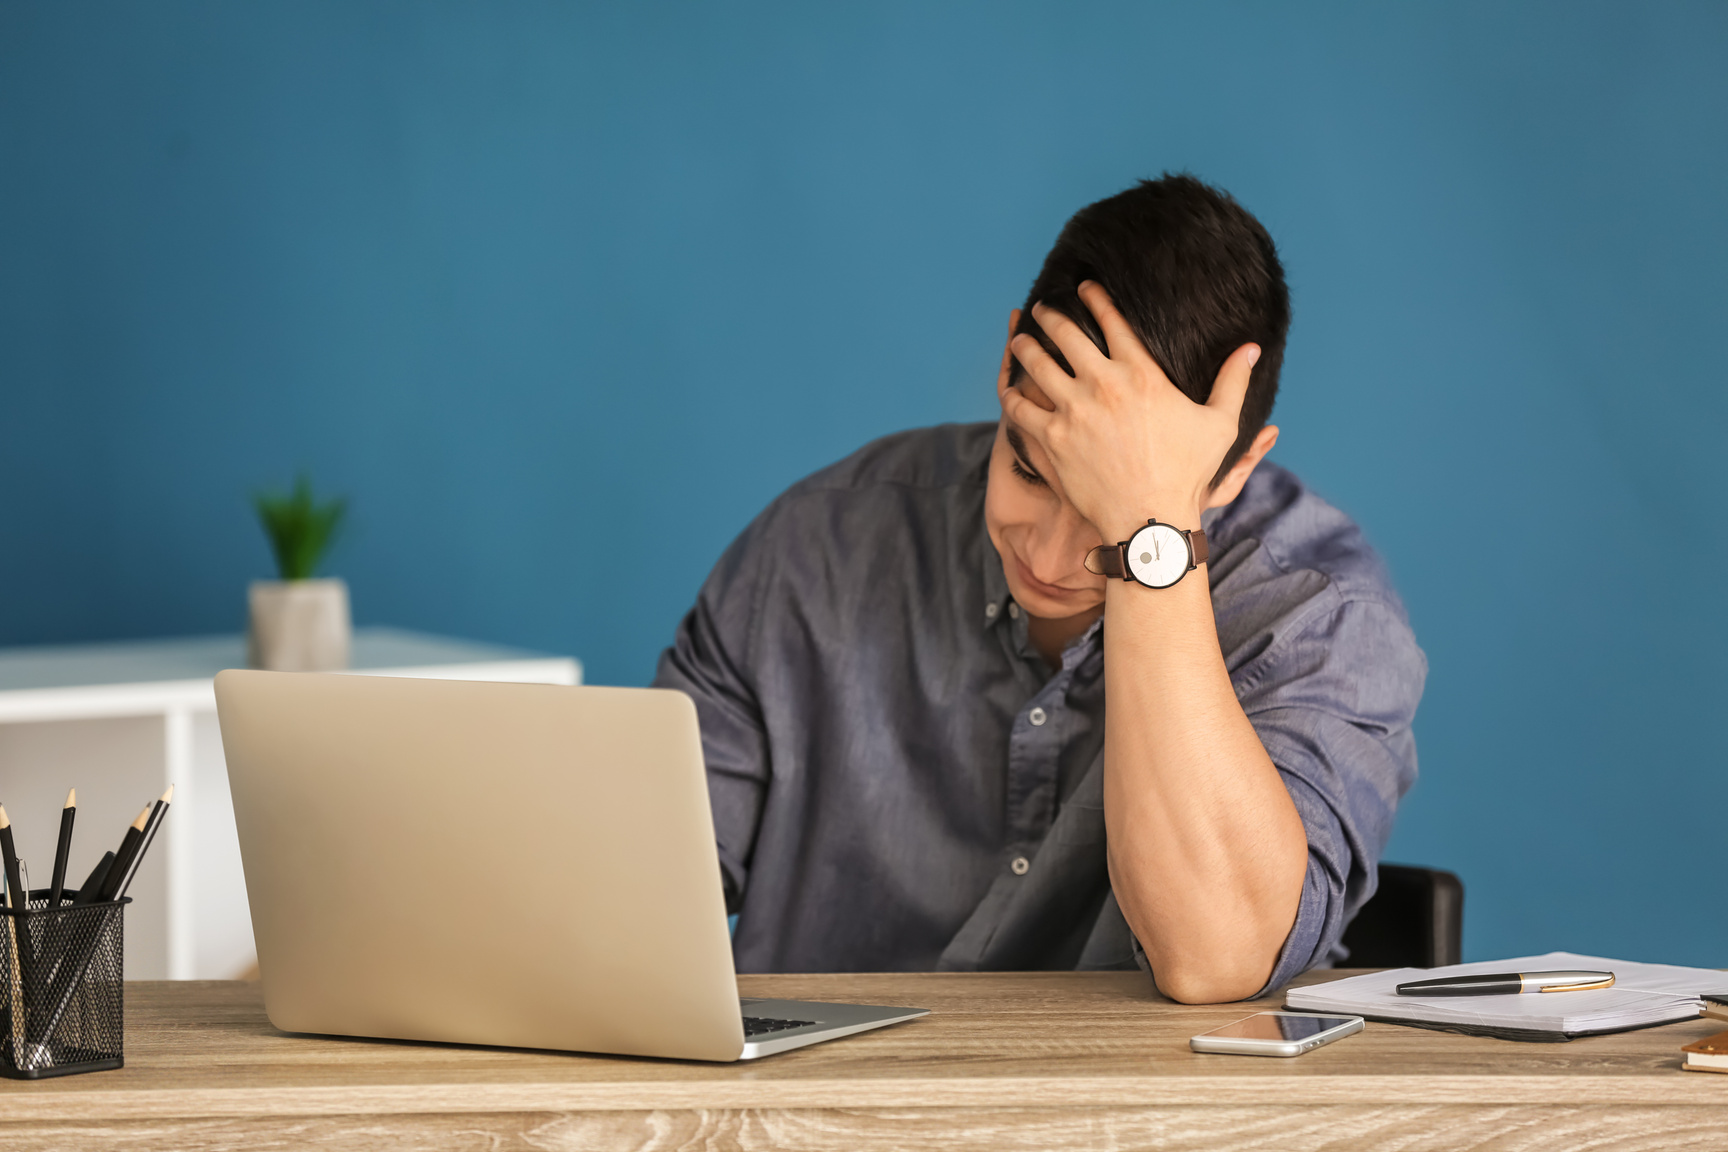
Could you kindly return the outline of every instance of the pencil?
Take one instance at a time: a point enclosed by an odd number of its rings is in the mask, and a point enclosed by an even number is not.
[[[159,799],[155,802],[144,830],[143,838],[129,865],[125,871],[116,890],[114,898],[118,899],[124,897],[156,835],[159,827],[172,800],[176,786],[171,784]]]
[[[71,788],[62,811],[56,853],[53,867],[48,904],[49,909],[60,907],[64,888],[64,882],[76,815],[76,788]]]
[[[6,941],[13,977],[9,982],[7,1001],[15,1054],[25,1031],[24,1008],[28,995],[25,965],[28,940],[23,931],[22,913],[28,909],[28,894],[24,891],[10,822],[3,805],[0,805],[0,857],[3,861],[7,903],[13,914],[7,917]]]
[[[16,932],[18,925],[15,915],[7,918],[6,944],[13,976],[9,983],[6,1000],[6,1012],[10,1020],[10,1030],[15,1060],[26,1034],[25,1005],[25,991]],[[12,894],[9,890],[6,897],[9,908],[12,903]]]
[[[92,870],[72,902],[75,906],[93,903],[96,899],[115,858],[115,854],[111,851],[105,853]]]
[[[146,805],[128,828],[119,847],[115,853],[115,858],[96,898],[100,901],[112,900],[126,869],[131,863],[142,840],[143,831],[151,812],[151,805]]]
[[[10,907],[21,912],[28,909],[28,894],[23,891],[20,869],[10,822],[3,805],[0,805],[0,858],[2,856]]]

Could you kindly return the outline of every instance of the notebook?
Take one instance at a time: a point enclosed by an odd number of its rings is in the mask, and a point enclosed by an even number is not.
[[[1728,1073],[1728,1032],[1723,1032],[1683,1046],[1682,1051],[1685,1055],[1682,1066],[1684,1070]]]
[[[1621,1031],[1699,1017],[1705,994],[1728,994],[1728,972],[1617,960],[1559,952],[1549,954],[1425,969],[1395,969],[1289,990],[1284,1001],[1289,1009],[1363,1016],[1367,1019],[1527,1041],[1563,1041],[1579,1036]],[[1614,987],[1591,991],[1455,997],[1398,996],[1396,984],[1445,976],[1570,969],[1612,971],[1617,978]]]

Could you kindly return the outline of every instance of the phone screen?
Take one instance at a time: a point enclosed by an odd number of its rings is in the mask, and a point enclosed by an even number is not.
[[[1238,1039],[1279,1040],[1305,1040],[1329,1029],[1350,1023],[1351,1017],[1284,1015],[1272,1013],[1260,1013],[1204,1034],[1211,1037]]]

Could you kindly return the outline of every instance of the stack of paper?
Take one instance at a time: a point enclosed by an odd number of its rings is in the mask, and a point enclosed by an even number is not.
[[[1396,969],[1293,989],[1285,997],[1289,1009],[1364,1016],[1371,1019],[1528,1040],[1564,1040],[1575,1036],[1621,1031],[1699,1016],[1704,994],[1728,994],[1728,972],[1624,961],[1555,951],[1549,954],[1428,969]],[[1399,983],[1450,976],[1548,970],[1595,970],[1615,973],[1614,987],[1592,991],[1471,996],[1403,996],[1394,991]]]

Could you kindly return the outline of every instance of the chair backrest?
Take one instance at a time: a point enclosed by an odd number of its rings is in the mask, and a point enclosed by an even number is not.
[[[1379,885],[1375,894],[1358,912],[1344,932],[1342,941],[1349,954],[1343,965],[1354,968],[1431,967],[1461,963],[1463,884],[1453,872],[1383,862],[1378,869]]]

